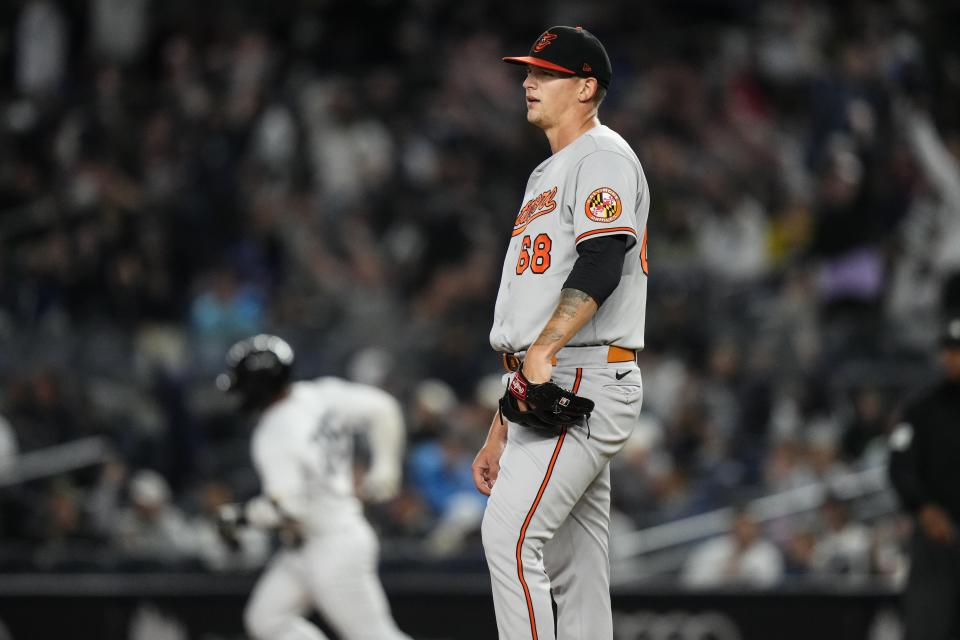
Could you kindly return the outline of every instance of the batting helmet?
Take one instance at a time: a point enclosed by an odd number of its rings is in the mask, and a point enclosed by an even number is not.
[[[220,390],[238,394],[241,398],[243,410],[254,410],[266,408],[290,382],[294,353],[289,344],[281,338],[273,335],[260,334],[237,342],[228,351],[226,357],[227,371],[217,376],[217,386]]]

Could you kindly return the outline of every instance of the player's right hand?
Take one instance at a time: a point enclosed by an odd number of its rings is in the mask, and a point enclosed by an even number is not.
[[[488,442],[479,451],[472,465],[473,480],[478,491],[484,495],[489,496],[498,476],[500,468],[499,462],[504,449],[504,444],[500,442]]]
[[[401,473],[399,467],[394,465],[374,465],[367,473],[361,481],[360,485],[361,497],[367,501],[376,502],[384,502],[391,499],[397,495],[401,487]]]

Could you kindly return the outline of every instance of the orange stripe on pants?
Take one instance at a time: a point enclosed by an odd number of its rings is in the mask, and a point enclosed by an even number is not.
[[[552,475],[553,470],[567,433],[567,427],[563,427],[543,480],[533,503],[523,523],[516,548],[516,555],[518,575],[524,593],[530,621],[533,640],[538,640],[538,636],[533,605],[528,586],[524,578],[522,560],[522,549],[526,531]],[[577,368],[573,389],[574,394],[578,391],[582,376],[582,368]]]

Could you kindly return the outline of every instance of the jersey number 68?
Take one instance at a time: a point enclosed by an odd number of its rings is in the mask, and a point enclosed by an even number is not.
[[[545,233],[541,233],[535,237],[532,242],[530,236],[526,235],[522,238],[520,250],[516,267],[516,274],[519,275],[523,274],[529,266],[533,273],[540,274],[544,273],[550,266],[550,254],[552,242],[549,236]],[[530,253],[531,248],[534,250]]]

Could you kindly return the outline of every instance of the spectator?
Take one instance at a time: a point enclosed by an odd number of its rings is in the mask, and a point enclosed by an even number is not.
[[[128,559],[136,563],[144,563],[148,566],[184,563],[195,558],[197,551],[196,537],[181,510],[172,503],[170,489],[165,479],[155,471],[139,470],[131,476],[128,484],[129,506],[121,510],[113,528],[114,543]]]
[[[143,48],[147,37],[149,0],[95,0],[91,7],[91,29],[95,49],[98,54],[110,60],[125,63],[133,61]]]
[[[223,353],[229,345],[239,337],[256,333],[262,325],[264,310],[262,298],[253,286],[240,281],[230,268],[222,267],[211,274],[208,285],[198,293],[191,306],[191,320],[201,367],[218,367]]]
[[[868,528],[852,518],[849,504],[836,497],[829,496],[821,508],[821,515],[825,529],[815,544],[810,560],[811,569],[816,575],[833,579],[841,578],[851,581],[861,581],[869,574],[871,565],[871,538]]]
[[[765,487],[770,493],[777,493],[809,485],[816,481],[813,469],[804,457],[801,445],[793,439],[786,438],[774,443],[767,453],[764,473]]]
[[[97,566],[98,554],[103,547],[103,540],[91,530],[81,508],[81,491],[66,480],[58,479],[49,486],[43,496],[42,503],[43,508],[38,526],[39,544],[33,561],[45,570],[54,571],[87,570]]]
[[[758,523],[745,509],[738,509],[734,515],[730,534],[702,543],[688,558],[683,570],[682,580],[684,584],[694,587],[705,587],[726,585],[733,586],[767,588],[779,583],[784,574],[784,563],[782,555],[776,546],[763,538]]]
[[[883,448],[882,440],[887,430],[887,414],[884,410],[880,391],[872,388],[865,388],[856,391],[853,404],[854,415],[845,427],[842,435],[840,448],[843,459],[849,462],[856,462],[865,456],[877,456],[883,453],[876,450]]]
[[[65,72],[66,57],[68,53],[67,32],[68,27],[63,14],[57,4],[48,0],[32,0],[25,4],[16,28],[16,75],[18,87],[22,94],[41,96],[58,91]]]
[[[430,543],[433,549],[442,554],[458,548],[466,536],[479,528],[486,499],[475,490],[472,477],[471,465],[473,460],[472,449],[463,434],[451,429],[435,439],[418,444],[410,454],[409,473],[414,488],[423,497],[433,513],[435,524]]]
[[[808,578],[812,573],[812,558],[817,540],[813,531],[805,529],[798,529],[791,535],[787,543],[785,553],[785,575],[791,578]]]
[[[85,509],[89,516],[92,526],[101,536],[111,536],[121,509],[121,504],[128,477],[128,471],[126,465],[120,460],[114,458],[106,461],[102,466],[96,483],[88,490],[85,505]]]
[[[9,408],[8,413],[20,451],[27,452],[73,440],[83,435],[83,429],[91,427],[89,420],[81,423],[77,410],[85,405],[75,397],[71,397],[69,381],[58,372],[51,369],[45,369],[16,380],[9,387]]]
[[[611,499],[615,508],[634,520],[636,524],[646,524],[645,520],[658,508],[658,502],[654,490],[657,480],[669,467],[669,456],[663,452],[663,425],[650,414],[644,412],[620,453],[611,464]]]

